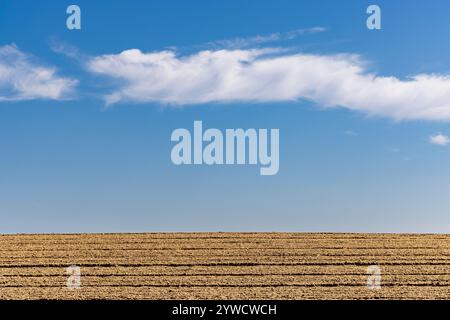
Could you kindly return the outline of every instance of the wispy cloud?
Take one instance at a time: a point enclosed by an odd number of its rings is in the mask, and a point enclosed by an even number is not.
[[[258,46],[259,45],[273,42],[282,41],[292,40],[301,36],[318,33],[325,32],[327,28],[321,27],[312,27],[314,28],[298,29],[283,33],[281,32],[272,33],[267,35],[259,35],[251,37],[238,37],[231,39],[220,40],[216,41],[208,42],[205,46],[211,47],[216,49],[220,48],[231,49],[240,49]]]
[[[22,100],[45,99],[59,100],[69,98],[78,82],[73,79],[57,76],[55,68],[40,65],[34,62],[32,57],[22,52],[14,45],[8,45],[4,46],[0,46],[0,101],[17,101]]]
[[[446,146],[446,145],[450,144],[450,138],[447,136],[441,133],[435,135],[433,135],[429,137],[429,142],[432,144],[442,146]]]
[[[351,130],[346,130],[345,129],[344,134],[348,136],[355,137],[359,135],[358,132]]]
[[[89,56],[83,53],[76,47],[70,44],[53,38],[49,41],[50,48],[53,52],[61,54],[71,59],[76,60],[80,62],[84,62],[85,60],[89,58]]]
[[[118,54],[97,56],[88,61],[87,68],[91,72],[118,80],[122,80],[122,84],[105,97],[108,104],[126,101],[141,102],[153,102],[175,105],[187,105],[218,102],[275,102],[309,100],[324,108],[341,107],[371,115],[387,117],[398,120],[450,120],[450,76],[435,74],[419,74],[403,80],[393,76],[382,76],[367,72],[362,58],[353,54],[328,55],[293,53],[282,53],[270,49],[210,50],[200,51],[190,55],[179,56],[173,51],[164,51],[144,53],[137,49],[132,49]]]

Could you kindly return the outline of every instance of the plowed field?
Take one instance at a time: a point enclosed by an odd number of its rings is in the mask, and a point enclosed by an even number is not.
[[[241,299],[450,299],[450,235],[388,234],[245,233],[147,233],[141,234],[6,235],[0,236],[0,299]],[[381,288],[377,290],[367,288],[368,277],[367,268],[372,265],[378,266],[381,271]],[[72,289],[67,288],[68,275],[66,269],[73,264],[81,268],[80,287]]]

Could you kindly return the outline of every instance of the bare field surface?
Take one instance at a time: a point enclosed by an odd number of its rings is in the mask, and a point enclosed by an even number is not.
[[[146,233],[136,234],[4,235],[0,235],[0,299],[450,299],[450,235],[390,234],[343,234],[287,233]],[[381,270],[381,290],[371,290],[367,289],[367,268],[371,265],[377,265]],[[66,268],[72,265],[80,266],[81,272],[81,288],[68,289]]]

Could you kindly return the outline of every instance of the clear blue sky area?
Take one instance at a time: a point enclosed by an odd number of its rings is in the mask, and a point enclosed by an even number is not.
[[[450,40],[449,0],[415,1],[297,0],[257,1],[228,0],[224,1],[45,1],[1,0],[0,5],[0,233],[81,232],[208,231],[446,232],[450,232],[450,147],[446,138],[450,133],[448,113],[450,109]],[[280,128],[280,170],[275,176],[260,176],[258,166],[175,166],[170,159],[172,131],[177,128],[192,129],[194,120],[202,120],[205,128]],[[179,91],[195,72],[213,72],[218,78],[230,69],[191,62],[205,51],[228,56],[234,49],[244,53],[275,48],[279,51],[255,59],[268,59],[267,69],[236,80],[243,98],[200,101],[199,83],[189,91]],[[267,83],[267,93],[277,97],[260,101],[248,98],[247,84],[260,88],[260,82],[269,79],[291,86],[307,85],[323,88],[306,97],[300,94],[293,99],[283,98],[285,88]],[[158,72],[127,68],[119,53],[138,48],[127,59],[150,59],[152,53],[160,57],[165,51],[175,54]],[[312,71],[291,79],[276,58],[282,56],[297,59],[298,55],[315,60],[308,64],[296,60],[291,68]],[[366,7],[375,3],[381,8],[382,30],[369,30],[366,26]],[[81,7],[81,30],[68,30],[66,9],[71,3]],[[117,62],[100,73],[90,62],[108,63],[108,57]],[[417,80],[417,86],[409,91],[403,87],[418,74],[433,80]],[[30,70],[51,70],[52,74],[30,75]],[[363,70],[353,72],[345,63],[354,63]],[[108,104],[108,97],[115,94],[118,100]],[[50,78],[56,90],[48,93]],[[180,67],[191,68],[179,76]],[[149,94],[158,86],[162,86],[160,92]],[[192,101],[182,102],[192,95]]]

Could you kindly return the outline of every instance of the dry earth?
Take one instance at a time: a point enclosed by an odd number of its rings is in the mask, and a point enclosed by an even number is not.
[[[140,234],[4,235],[0,235],[0,299],[222,299],[450,299],[450,235],[388,234],[247,233],[147,233]],[[381,290],[371,290],[367,288],[367,268],[371,265],[379,265],[382,277]],[[66,268],[74,264],[81,268],[81,288],[68,290]]]

